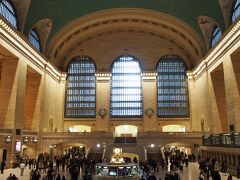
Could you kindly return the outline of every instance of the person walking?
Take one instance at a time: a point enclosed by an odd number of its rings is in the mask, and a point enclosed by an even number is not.
[[[240,165],[238,165],[237,170],[237,178],[240,178]]]
[[[26,167],[24,163],[22,162],[19,167],[20,167],[21,175],[22,177],[24,172],[25,167]]]
[[[1,174],[3,174],[5,166],[5,161],[2,161],[1,164]]]
[[[57,173],[56,180],[61,180],[61,177],[59,173]]]
[[[230,173],[227,179],[228,180],[232,180],[233,179],[231,174]]]
[[[7,178],[7,180],[12,180],[12,173],[10,173],[10,174]]]
[[[19,180],[16,176],[14,173],[11,179],[12,180]]]

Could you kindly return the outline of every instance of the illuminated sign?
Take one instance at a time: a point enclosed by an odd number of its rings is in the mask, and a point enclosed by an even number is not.
[[[21,142],[20,141],[16,141],[15,149],[17,152],[21,152]]]

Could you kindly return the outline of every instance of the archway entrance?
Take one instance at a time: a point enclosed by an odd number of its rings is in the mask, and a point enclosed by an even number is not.
[[[91,127],[90,126],[82,125],[74,125],[76,126],[72,126],[68,128],[69,132],[91,132]]]
[[[188,155],[193,153],[193,147],[190,145],[185,143],[175,142],[174,143],[166,144],[164,147],[164,151],[172,152],[179,151],[185,154],[189,154]]]
[[[138,127],[133,125],[118,125],[120,126],[116,126],[115,129],[115,137],[136,137],[138,132]]]
[[[166,125],[162,127],[162,132],[185,132],[186,129],[184,125]]]

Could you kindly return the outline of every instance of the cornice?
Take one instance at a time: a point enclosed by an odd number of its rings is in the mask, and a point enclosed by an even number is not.
[[[22,55],[29,61],[32,63],[44,72],[48,74],[54,79],[58,81],[60,81],[62,74],[36,50],[30,45],[22,35],[17,31],[7,22],[2,18],[0,16],[0,40],[4,40],[3,41],[8,43],[13,49],[17,51]]]
[[[204,57],[199,65],[191,72],[197,80],[205,71],[207,71],[208,70],[216,64],[235,44],[240,41],[240,18],[238,18],[238,19],[229,29],[223,36],[221,39],[214,48],[212,48],[210,52]]]

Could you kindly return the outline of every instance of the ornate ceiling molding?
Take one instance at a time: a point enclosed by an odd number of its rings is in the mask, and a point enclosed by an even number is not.
[[[46,51],[45,50],[46,45],[48,37],[51,31],[52,27],[52,19],[48,18],[40,20],[30,29],[35,29],[37,30],[41,45],[42,52]]]
[[[208,49],[212,48],[210,47],[212,34],[213,28],[217,25],[219,27],[220,27],[216,22],[216,21],[211,18],[207,16],[200,16],[198,17],[198,21],[201,31],[202,31],[205,42]]]
[[[47,57],[52,60],[55,65],[60,68],[72,52],[80,47],[82,43],[86,42],[100,36],[105,35],[108,33],[116,33],[129,32],[130,34],[136,32],[157,37],[163,40],[171,43],[173,48],[180,49],[186,56],[191,68],[197,64],[204,55],[206,51],[206,48],[203,41],[193,29],[181,21],[169,15],[153,11],[141,9],[110,9],[112,10],[100,11],[80,18],[62,28],[52,39],[47,47],[46,52]]]

